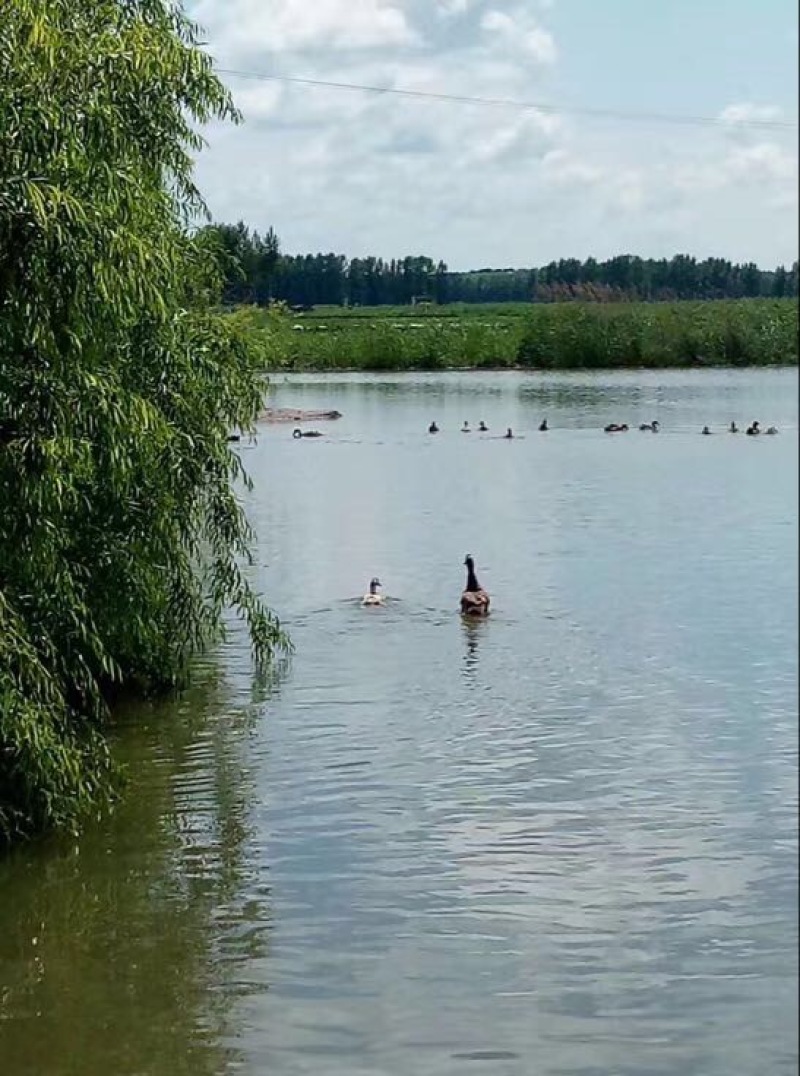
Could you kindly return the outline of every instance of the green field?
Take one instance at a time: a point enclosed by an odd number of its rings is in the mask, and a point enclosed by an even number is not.
[[[270,339],[268,367],[287,370],[407,370],[527,368],[532,369],[649,368],[706,365],[793,365],[798,357],[798,305],[795,299],[749,299],[696,302],[594,304],[590,303],[465,305],[359,308],[326,307],[303,313],[276,314],[254,308],[240,308],[233,314]]]

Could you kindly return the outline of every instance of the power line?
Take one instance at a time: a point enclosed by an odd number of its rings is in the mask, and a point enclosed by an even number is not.
[[[651,113],[551,105],[541,103],[509,99],[461,95],[367,85],[218,68],[218,74],[250,80],[270,81],[321,88],[326,88],[463,104],[537,111],[542,113],[556,115],[574,115],[588,118],[710,127],[732,127],[780,131],[796,131],[797,121],[788,122],[775,120],[757,119],[727,120],[721,117],[698,116],[663,113]]]

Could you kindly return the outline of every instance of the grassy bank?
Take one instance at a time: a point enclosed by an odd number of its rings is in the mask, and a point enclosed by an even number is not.
[[[255,331],[273,325],[280,344],[275,356],[278,368],[304,370],[420,370],[517,367],[534,369],[651,368],[707,365],[792,365],[798,361],[798,307],[795,299],[696,302],[596,304],[592,303],[526,304],[400,308],[318,308],[310,312],[277,318],[257,310],[239,311]]]

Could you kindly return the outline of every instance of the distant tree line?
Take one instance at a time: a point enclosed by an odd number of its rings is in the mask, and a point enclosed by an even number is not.
[[[698,259],[681,254],[668,259],[647,259],[625,254],[604,261],[564,259],[531,269],[482,269],[465,272],[450,272],[444,262],[419,255],[387,260],[376,257],[346,259],[344,255],[329,253],[290,255],[281,253],[279,239],[271,227],[264,236],[241,223],[210,225],[206,230],[217,239],[228,257],[223,301],[230,304],[253,303],[262,306],[279,299],[299,308],[320,305],[364,306],[403,305],[424,301],[437,303],[558,302],[576,300],[603,302],[797,297],[798,293],[798,263],[765,271],[753,263],[737,264],[721,258]]]

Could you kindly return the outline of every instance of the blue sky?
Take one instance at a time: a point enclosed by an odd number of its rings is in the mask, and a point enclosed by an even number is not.
[[[285,252],[336,251],[350,256],[425,253],[456,268],[526,266],[564,257],[628,253],[659,257],[681,252],[771,265],[795,260],[798,246],[797,130],[750,128],[744,120],[797,122],[797,3],[779,0],[452,0],[193,0],[188,10],[206,28],[207,47],[223,69],[459,95],[533,101],[566,110],[557,114],[370,94],[224,76],[245,117],[241,128],[211,126],[206,132],[209,146],[198,162],[198,179],[215,219],[277,229]],[[715,128],[591,118],[567,110],[586,108],[716,117]]]
[[[603,0],[562,0],[551,8],[546,22],[560,44],[559,89],[577,104],[598,96],[610,107],[713,115],[735,100],[779,105],[787,115],[796,115],[798,26],[797,4],[790,0]]]

